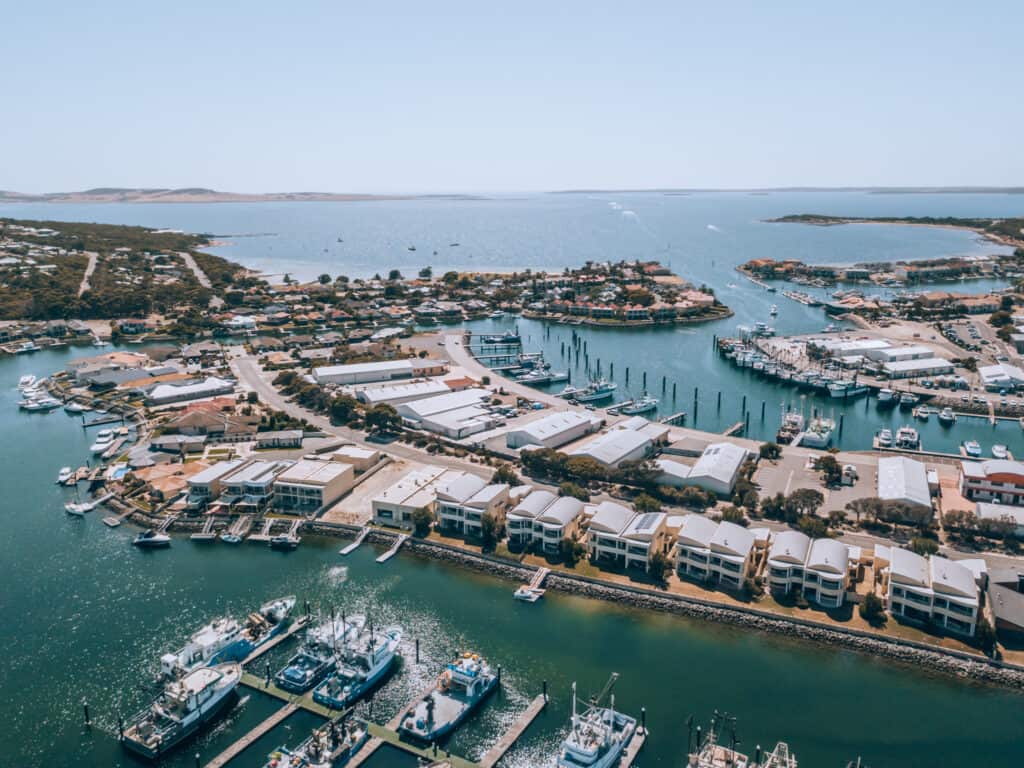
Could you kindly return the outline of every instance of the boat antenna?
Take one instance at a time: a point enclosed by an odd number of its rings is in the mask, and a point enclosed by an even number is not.
[[[691,753],[693,750],[692,744],[693,734],[693,725],[694,719],[691,713],[687,718],[686,722],[688,733],[688,741],[687,754]]]

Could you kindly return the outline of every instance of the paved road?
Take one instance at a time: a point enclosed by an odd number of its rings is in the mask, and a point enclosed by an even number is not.
[[[187,252],[179,252],[178,254],[183,260],[186,265],[193,273],[195,277],[201,286],[208,289],[212,288],[212,284],[208,277],[205,273],[195,261],[191,253]]]
[[[87,252],[88,259],[88,263],[78,290],[78,296],[81,297],[90,287],[90,279],[97,265],[98,253],[94,252]]]

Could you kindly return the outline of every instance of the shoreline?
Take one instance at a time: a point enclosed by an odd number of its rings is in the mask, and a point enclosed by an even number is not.
[[[877,225],[900,226],[945,229],[972,232],[993,243],[1007,247],[1016,248],[1024,247],[1024,237],[1018,239],[989,232],[982,228],[967,225],[893,220],[894,221],[882,221],[870,218],[848,217],[821,217],[820,220],[810,220],[806,221],[775,219],[764,219],[761,223],[780,224],[799,224],[822,227],[839,226],[854,224],[861,225]]]
[[[1024,666],[990,659],[984,656],[852,628],[837,627],[812,620],[778,614],[754,607],[739,606],[645,587],[625,585],[553,568],[544,586],[562,593],[632,608],[702,620],[868,655],[950,677],[966,678],[978,683],[1024,692]],[[440,542],[410,536],[405,543],[405,551],[426,559],[436,560],[518,584],[529,582],[538,569],[534,566]],[[360,531],[359,526],[313,520],[304,523],[301,531],[328,539],[353,540]],[[400,532],[371,527],[365,542],[387,547],[393,545]],[[201,528],[201,521],[177,521],[170,527],[173,532],[193,532]],[[137,510],[127,515],[126,520],[136,525],[151,527],[155,521]]]

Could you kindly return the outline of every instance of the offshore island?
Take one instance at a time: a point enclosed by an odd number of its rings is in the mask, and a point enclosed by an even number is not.
[[[533,604],[549,589],[824,643],[997,685],[1024,688],[1024,579],[1006,564],[1017,553],[1024,526],[1024,466],[1007,451],[986,460],[966,442],[959,453],[925,450],[912,428],[848,451],[832,445],[843,428],[819,409],[790,408],[781,413],[775,441],[747,439],[750,412],[723,435],[686,426],[698,406],[651,419],[677,383],[632,371],[641,393],[622,398],[613,368],[572,326],[615,327],[641,334],[680,324],[722,321],[732,313],[705,285],[696,286],[652,260],[589,264],[559,273],[391,272],[368,279],[323,275],[314,282],[274,282],[205,251],[209,237],[146,228],[4,219],[0,221],[0,349],[13,356],[77,345],[89,348],[57,370],[22,376],[20,409],[40,417],[64,410],[95,438],[80,466],[53,468],[59,484],[87,495],[64,506],[71,518],[101,513],[107,526],[138,525],[132,544],[145,549],[171,548],[179,536],[225,548],[248,542],[289,552],[307,536],[347,538],[341,558],[365,543],[384,547],[379,563],[406,551],[514,581],[509,597]],[[966,304],[914,295],[896,301],[841,305],[829,313],[856,326],[797,337],[777,337],[767,323],[712,340],[721,361],[842,402],[870,397],[915,419],[1024,419],[1024,376],[1004,352],[1024,341],[1024,312],[1013,289]],[[249,618],[243,645],[222,643],[221,629],[202,629],[217,646],[197,661],[193,646],[167,655],[164,700],[178,700],[188,725],[167,724],[155,708],[121,726],[124,746],[151,758],[174,746],[214,717],[229,690],[246,685],[328,719],[386,677],[402,641],[401,627],[375,628],[362,617],[315,619],[290,596],[265,603]],[[468,653],[449,664],[440,683],[386,725],[324,727],[295,749],[296,757],[343,753],[356,766],[385,742],[423,757],[500,683],[499,661]],[[619,713],[600,695],[577,715],[563,748],[585,755],[598,731],[600,753],[633,762],[647,735],[641,713]],[[740,272],[774,292],[773,281],[827,279],[821,271],[798,263],[754,260]],[[692,766],[743,757],[717,722],[687,747]],[[494,765],[545,705],[546,689],[477,764]],[[548,361],[517,326],[517,318],[539,322],[547,338],[560,333],[559,360]],[[254,662],[277,643],[297,641],[306,638],[273,679]],[[1008,220],[958,220],[954,223],[1019,245]],[[784,742],[757,765],[795,766]],[[1000,278],[1016,281],[1019,252],[996,262]],[[874,221],[804,216],[779,220],[825,225]],[[870,264],[862,273],[827,278],[882,282]],[[210,707],[189,710],[188,690],[199,690]],[[885,220],[946,225],[947,220]]]

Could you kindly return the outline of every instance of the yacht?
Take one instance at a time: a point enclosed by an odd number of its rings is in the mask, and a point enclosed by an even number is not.
[[[879,448],[890,448],[893,444],[893,434],[891,430],[887,428],[880,430],[876,435],[876,441]]]
[[[294,749],[281,747],[270,754],[264,768],[341,768],[349,763],[350,759],[358,752],[368,738],[368,728],[364,721],[351,717],[340,722],[333,720],[313,731],[311,736]]]
[[[982,453],[980,444],[974,440],[970,440],[963,442],[962,447],[965,454],[971,458],[980,458]]]
[[[904,425],[897,430],[895,438],[895,446],[902,449],[917,450],[920,448],[920,439],[918,431],[914,428],[908,425]]]
[[[1009,455],[1007,446],[1002,444],[996,444],[992,446],[991,452],[993,457],[997,459],[1007,459]]]
[[[621,406],[619,410],[623,413],[629,415],[636,415],[656,410],[659,404],[659,399],[644,393],[641,397],[625,405]]]
[[[487,662],[477,654],[465,653],[448,664],[432,690],[403,716],[399,729],[400,733],[420,741],[433,742],[452,731],[492,692],[497,688],[499,681]]]
[[[276,636],[288,626],[288,619],[296,603],[295,596],[288,596],[266,602],[254,613],[250,614],[243,622],[231,617],[219,617],[193,633],[186,644],[176,652],[164,654],[160,661],[161,676],[169,678],[177,677],[199,667],[234,661],[242,662],[255,650]]]
[[[133,539],[132,544],[137,547],[144,548],[164,548],[169,547],[171,543],[171,539],[167,534],[161,533],[153,529],[149,529],[140,533]]]
[[[195,670],[181,678],[168,682],[160,695],[148,708],[131,719],[123,732],[122,743],[126,748],[143,756],[152,759],[164,754],[219,715],[232,700],[230,695],[241,681],[242,669],[241,664],[229,663]]]
[[[114,440],[114,434],[112,429],[103,429],[97,433],[95,441],[90,447],[91,454],[101,454],[111,447]]]
[[[65,466],[60,469],[56,483],[63,485],[68,483],[74,473],[71,467]]]
[[[896,399],[895,392],[889,388],[883,388],[878,391],[877,398],[877,402],[879,406],[889,406],[894,404]]]
[[[778,308],[776,304],[772,304],[769,313],[773,317],[778,315]]]
[[[596,702],[587,707],[582,714],[578,714],[576,686],[573,682],[572,691],[572,713],[570,733],[562,742],[557,763],[558,768],[610,768],[619,764],[623,752],[635,733],[637,724],[636,719],[615,710],[613,693],[608,707],[602,707]]]
[[[18,354],[33,353],[41,350],[41,347],[36,344],[32,341],[25,341],[14,350]]]
[[[942,409],[938,414],[938,419],[940,423],[947,424],[952,424],[956,422],[956,416],[952,409],[947,406]]]
[[[900,394],[899,399],[900,409],[908,409],[912,408],[918,404],[920,400],[918,396],[910,392],[905,392]]]
[[[925,405],[921,405],[916,408],[913,413],[917,419],[924,421],[928,421],[933,410],[929,406]]]
[[[489,317],[494,319],[501,318],[505,316],[505,312],[501,310],[496,310],[490,313]]]
[[[314,691],[312,699],[331,708],[341,709],[356,702],[388,673],[397,657],[397,650],[403,635],[402,628],[393,627],[377,633],[370,625],[350,642],[346,642],[339,654],[339,660],[336,668]]]
[[[605,379],[599,379],[590,383],[586,388],[575,395],[576,401],[584,403],[602,400],[611,397],[617,389],[616,384]]]
[[[579,394],[586,391],[571,385],[566,385],[561,391],[557,393],[557,396],[564,399],[574,399]]]
[[[86,412],[90,410],[89,407],[74,401],[70,401],[64,405],[64,410],[70,414],[78,414]]]
[[[832,419],[822,416],[812,420],[803,434],[800,444],[801,446],[822,449],[827,448],[831,442],[832,437],[835,427],[835,423]]]
[[[507,345],[513,345],[518,344],[522,341],[520,335],[511,331],[506,331],[505,334],[484,336],[481,340],[483,344],[496,345],[500,344]]]
[[[18,389],[23,391],[25,390],[32,389],[36,383],[37,379],[34,375],[28,374],[30,375],[24,375],[19,378]]]
[[[338,649],[360,632],[366,621],[361,617],[354,617],[347,621],[344,616],[339,619],[332,619],[308,630],[305,641],[299,650],[277,674],[274,679],[278,686],[293,693],[304,693],[318,684],[336,666]]]

